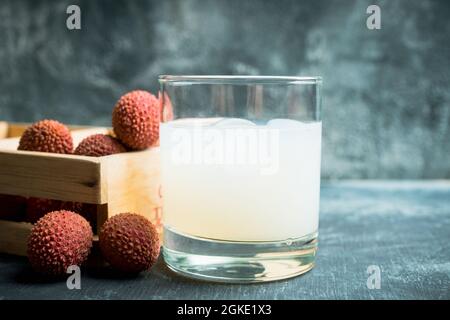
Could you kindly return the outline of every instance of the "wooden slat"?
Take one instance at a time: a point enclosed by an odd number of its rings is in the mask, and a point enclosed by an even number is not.
[[[28,223],[23,223],[0,220],[0,252],[22,256],[26,256],[27,246],[27,239],[31,231],[32,225]]]
[[[156,224],[160,218],[162,203],[160,192],[160,157],[159,148],[152,148],[144,151],[119,154],[102,158],[102,176],[104,176],[105,185],[108,195],[108,216],[112,216],[124,212],[134,212],[145,216]]]
[[[7,137],[10,138],[16,137],[20,137],[25,130],[30,124],[24,123],[9,123],[8,132]]]
[[[17,151],[20,137],[0,139],[0,193],[47,198],[61,200],[76,201],[101,204],[106,202],[106,192],[102,192],[101,183],[101,177],[100,160],[97,158],[34,152]],[[110,129],[99,127],[75,127],[72,135],[75,147],[83,139],[90,135],[99,133],[108,134]],[[9,127],[9,134],[14,135],[19,134],[29,125],[23,124],[14,124]]]
[[[100,158],[87,157],[23,151],[0,151],[0,194],[6,194],[46,198],[60,200],[73,201],[102,204],[107,202],[106,188],[102,188]]]
[[[17,149],[19,145],[19,138],[15,137],[14,138],[10,138],[0,139],[0,150],[17,150]]]
[[[0,121],[0,139],[3,139],[8,137],[8,123],[3,121]]]

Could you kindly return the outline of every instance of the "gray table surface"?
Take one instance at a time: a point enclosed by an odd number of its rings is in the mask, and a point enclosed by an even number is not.
[[[289,280],[263,284],[243,285],[231,285],[194,281],[176,275],[167,269],[161,259],[151,271],[134,278],[118,278],[101,272],[83,271],[80,290],[68,290],[65,281],[48,282],[36,279],[29,267],[26,259],[0,254],[0,299],[450,299],[450,181],[411,182],[370,182],[345,181],[323,183],[321,194],[319,249],[316,268],[306,274]],[[381,289],[367,289],[367,267],[375,265],[381,269]]]

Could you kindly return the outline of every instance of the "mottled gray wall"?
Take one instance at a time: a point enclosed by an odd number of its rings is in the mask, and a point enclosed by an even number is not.
[[[111,109],[116,99],[125,91],[139,87],[157,90],[157,74],[255,74],[278,75],[321,75],[324,79],[324,96],[323,117],[324,125],[323,176],[330,178],[450,178],[450,1],[367,0],[261,1],[238,0],[216,1],[185,0],[119,1],[70,1],[2,0],[0,4],[0,119],[15,121],[32,121],[46,117],[55,118],[68,123],[109,125]],[[82,10],[82,31],[68,31],[65,26],[67,4],[79,4]],[[382,10],[382,30],[369,31],[365,25],[367,6],[373,3],[380,5]]]

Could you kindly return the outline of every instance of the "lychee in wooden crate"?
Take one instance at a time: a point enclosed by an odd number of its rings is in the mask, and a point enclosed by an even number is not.
[[[152,148],[137,152],[129,152],[96,158],[92,157],[23,151],[17,151],[20,136],[28,125],[22,124],[11,124],[4,122],[0,122],[0,194],[13,195],[95,204],[97,209],[97,228],[96,233],[107,218],[116,214],[124,212],[134,212],[147,216],[161,231],[161,206],[159,158],[159,148]],[[31,223],[0,220],[0,252],[19,255],[26,255],[26,240],[32,227]],[[75,147],[83,138],[96,133],[108,133],[110,129],[74,126],[70,127]],[[0,205],[0,211],[5,209]]]

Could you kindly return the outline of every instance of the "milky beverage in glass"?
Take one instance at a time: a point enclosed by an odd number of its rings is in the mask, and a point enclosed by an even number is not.
[[[202,76],[160,76],[163,122],[160,127],[161,176],[163,203],[163,257],[169,268],[176,272],[189,277],[212,281],[245,283],[280,280],[304,273],[314,268],[318,234],[322,122],[320,116],[321,94],[321,79],[316,77]]]
[[[317,231],[318,225],[321,141],[321,122],[304,123],[286,119],[271,120],[265,125],[256,125],[245,119],[229,119],[212,118],[178,120],[162,124],[160,132],[162,165],[162,181],[164,188],[164,223],[166,227],[183,234],[213,239],[236,241],[273,241],[299,238]],[[262,147],[264,155],[259,152]]]

